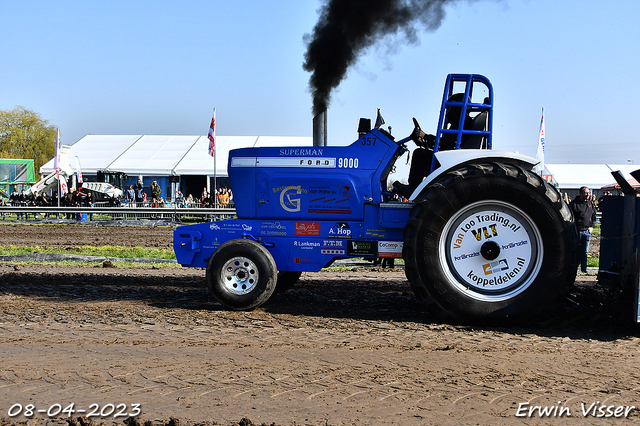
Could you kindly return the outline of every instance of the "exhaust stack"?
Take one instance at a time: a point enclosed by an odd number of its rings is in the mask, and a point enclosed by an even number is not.
[[[327,146],[327,111],[325,110],[315,116],[313,120],[313,146]]]

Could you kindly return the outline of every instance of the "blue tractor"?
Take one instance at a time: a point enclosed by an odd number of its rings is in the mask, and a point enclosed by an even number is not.
[[[531,317],[564,295],[575,281],[577,234],[571,213],[557,190],[532,171],[537,161],[521,154],[492,150],[493,89],[490,81],[481,75],[453,74],[447,77],[436,135],[426,135],[414,119],[415,128],[410,137],[397,141],[385,130],[374,128],[348,146],[236,148],[229,154],[228,171],[237,211],[237,219],[183,226],[174,230],[174,251],[181,266],[205,268],[209,294],[228,309],[249,310],[264,304],[274,292],[291,288],[303,271],[316,272],[342,258],[403,258],[407,277],[417,298],[443,315],[472,320]],[[390,182],[389,176],[411,140],[415,143],[408,185]]]

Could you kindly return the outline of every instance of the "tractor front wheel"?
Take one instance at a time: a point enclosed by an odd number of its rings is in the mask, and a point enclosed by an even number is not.
[[[206,271],[207,284],[211,295],[220,303],[227,308],[235,310],[251,310],[265,303],[272,294],[276,286],[277,276],[277,268],[273,258],[267,249],[255,241],[244,239],[238,239],[226,242],[216,249],[208,263]]]

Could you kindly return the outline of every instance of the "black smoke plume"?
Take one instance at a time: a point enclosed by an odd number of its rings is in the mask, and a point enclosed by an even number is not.
[[[434,31],[439,27],[445,15],[444,6],[459,0],[325,0],[325,4],[321,7],[319,20],[311,34],[306,34],[304,38],[307,45],[303,69],[311,73],[309,85],[313,96],[313,111],[315,115],[327,109],[332,90],[338,86],[345,77],[349,67],[355,63],[362,51],[371,46],[388,35],[403,34],[406,42],[413,44],[418,43],[418,31],[421,26],[428,31]]]

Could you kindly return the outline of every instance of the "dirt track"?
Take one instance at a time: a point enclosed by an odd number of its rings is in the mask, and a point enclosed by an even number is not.
[[[206,300],[202,270],[175,268],[117,268],[0,264],[0,417],[8,418],[9,408],[34,404],[45,413],[34,413],[35,425],[47,420],[46,412],[75,403],[75,409],[89,409],[90,405],[124,404],[129,413],[140,403],[141,414],[135,419],[170,425],[172,416],[182,424],[205,423],[232,424],[248,418],[255,424],[365,425],[484,424],[616,424],[640,421],[640,411],[631,408],[626,418],[606,419],[583,415],[581,404],[587,409],[593,403],[640,407],[639,329],[622,323],[620,301],[603,298],[593,276],[584,277],[562,308],[548,313],[543,324],[507,328],[462,326],[439,323],[429,316],[414,298],[401,270],[357,269],[304,274],[296,288],[273,297],[264,307],[252,312],[229,312]],[[91,244],[125,245],[135,237],[135,245],[167,246],[171,241],[169,228],[60,227],[32,228],[17,226],[11,230],[3,225],[4,235],[19,234],[18,240],[37,244],[28,238],[55,240],[61,246]],[[517,418],[518,408],[568,407],[572,416]],[[94,418],[109,425],[114,415]],[[68,424],[60,414],[51,424]]]

